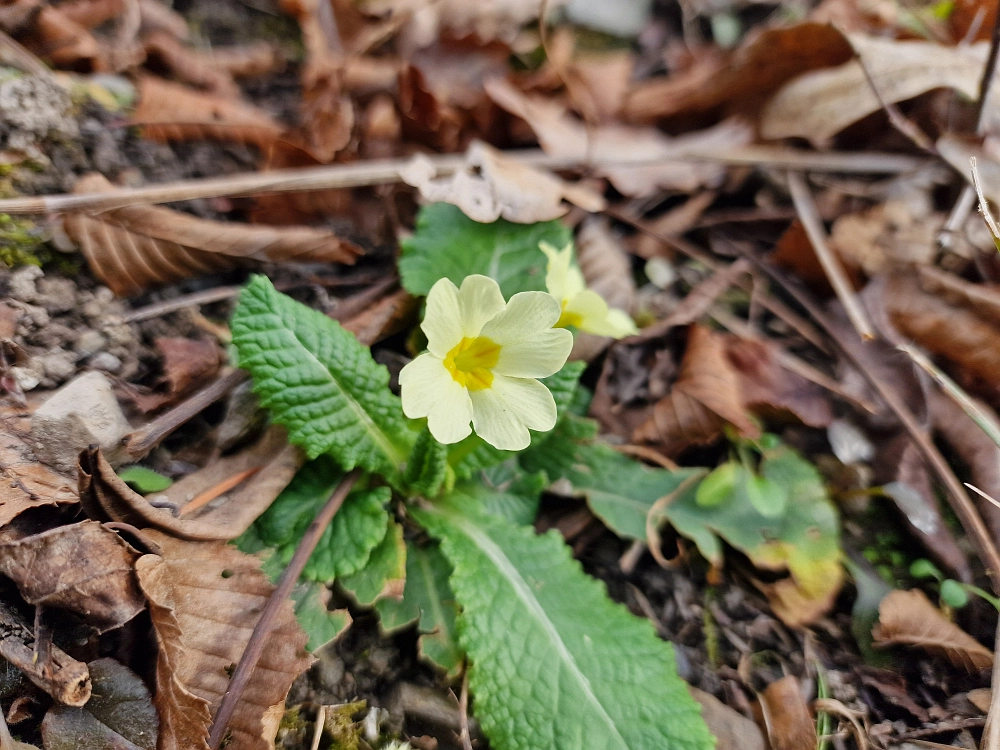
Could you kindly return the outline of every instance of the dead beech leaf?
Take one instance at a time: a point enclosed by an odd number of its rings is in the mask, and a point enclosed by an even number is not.
[[[272,227],[206,220],[170,209],[152,206],[131,206],[95,214],[69,213],[62,218],[65,231],[80,246],[92,270],[118,295],[134,294],[154,284],[163,284],[200,274],[239,266],[251,261],[297,261],[353,263],[361,251],[358,247],[326,230],[308,227]],[[107,192],[115,189],[102,175],[90,174],[78,180],[75,193]]]
[[[775,94],[762,113],[761,136],[767,139],[803,137],[820,146],[849,125],[882,108],[882,104],[871,89],[860,62],[852,60],[835,68],[807,73],[790,82]],[[937,88],[953,88],[972,100],[976,97],[987,54],[987,45],[980,43],[969,46],[950,47],[931,42],[882,39],[852,33],[848,38],[865,65],[883,101],[894,104]]]
[[[905,645],[920,647],[934,656],[945,657],[956,666],[974,672],[991,668],[993,661],[993,653],[944,616],[928,599],[921,590],[892,590],[882,601],[879,607],[879,622],[872,631],[875,646]]]
[[[153,704],[149,691],[139,676],[115,660],[104,657],[88,664],[94,687],[91,700],[83,707],[53,706],[46,714],[41,727],[45,750],[78,750],[84,748],[105,748],[117,750],[155,750],[161,721]]]
[[[524,95],[503,79],[493,79],[485,83],[486,91],[499,106],[526,121],[534,132],[542,149],[550,155],[591,160],[651,160],[682,155],[689,151],[718,152],[747,145],[752,137],[750,127],[739,121],[726,121],[709,129],[671,138],[656,129],[609,125],[588,128],[580,121],[570,116],[564,105],[542,97]],[[673,189],[683,192],[693,192],[703,186],[718,186],[726,173],[720,165],[694,162],[670,161],[648,166],[622,167],[595,167],[595,171],[606,176],[621,193],[631,196],[649,195],[658,189]]]
[[[98,450],[84,451],[80,458],[80,493],[83,506],[89,517],[124,522],[140,528],[154,527],[185,539],[198,540],[231,540],[243,533],[285,488],[304,461],[301,450],[287,443],[283,428],[272,425],[258,441],[237,453],[220,459],[172,484],[166,491],[145,498],[134,491],[120,479]],[[245,480],[198,510],[178,517],[188,503],[202,493],[241,473],[248,475]],[[258,470],[250,476],[250,469]]]
[[[953,305],[967,307],[984,319],[1000,326],[1000,286],[994,284],[972,283],[936,267],[927,265],[917,267],[921,287],[926,291],[934,294]]]
[[[675,455],[691,445],[707,444],[721,435],[723,425],[728,421],[743,435],[757,437],[760,433],[759,427],[749,419],[744,408],[739,376],[727,359],[725,337],[698,324],[690,328],[687,346],[677,379],[670,392],[653,406],[651,416],[636,431],[634,437],[635,442],[657,444],[666,455]]]
[[[65,505],[77,502],[78,498],[71,480],[37,460],[26,441],[30,428],[30,417],[11,417],[3,419],[3,427],[0,431],[0,528],[10,523],[17,516],[28,509],[50,505]]]
[[[142,126],[143,134],[148,138],[161,141],[205,139],[250,143],[266,150],[281,137],[285,128],[264,111],[244,102],[194,90],[153,76],[143,75],[137,81],[138,104],[132,116],[133,124]]]
[[[502,217],[512,222],[528,224],[555,219],[565,214],[567,209],[562,205],[563,198],[593,213],[606,207],[602,196],[579,185],[572,185],[551,174],[506,158],[497,150],[477,140],[467,149],[463,166],[451,176],[435,179],[436,169],[426,156],[416,155],[399,175],[404,182],[418,189],[426,202],[445,202],[458,206],[469,218],[482,223],[491,223]]]
[[[56,68],[97,71],[104,67],[102,47],[88,29],[63,13],[61,8],[46,4],[37,14],[31,34],[23,40],[26,46],[40,56],[50,60]]]
[[[134,563],[139,555],[115,533],[96,522],[87,520],[16,539],[0,541],[0,572],[14,581],[23,598],[30,604],[70,610],[100,632],[117,628],[130,620],[146,607],[134,575]]]
[[[240,89],[228,72],[211,64],[211,55],[186,46],[172,34],[166,31],[156,31],[143,36],[142,40],[147,60],[165,67],[179,80],[216,95],[228,98],[236,98],[240,96]]]
[[[162,719],[159,750],[207,749],[208,724],[229,684],[231,667],[240,659],[258,618],[274,589],[260,569],[260,560],[222,542],[189,542],[152,530],[145,532],[161,549],[163,555],[145,555],[135,564],[139,582],[150,603],[150,612],[158,645],[156,705]],[[230,722],[232,746],[247,750],[270,750],[287,693],[294,679],[309,667],[313,659],[305,653],[306,634],[299,627],[290,601],[285,601],[258,664]]]
[[[770,745],[773,750],[805,750],[817,747],[817,736],[815,723],[803,698],[797,678],[793,675],[788,675],[769,684],[758,696]]]
[[[366,308],[366,309],[342,322],[342,327],[354,334],[363,343],[371,345],[402,330],[419,307],[419,301],[404,290],[400,289]]]
[[[814,427],[827,427],[833,420],[832,411],[822,389],[814,383],[782,367],[775,358],[771,345],[766,342],[743,340],[734,337],[727,339],[726,350],[729,362],[738,371],[743,403],[762,418],[773,417],[782,413],[789,413],[804,424]]]
[[[842,215],[835,220],[831,231],[830,244],[848,267],[860,267],[869,277],[888,270],[896,264],[930,264],[934,256],[934,240],[944,220],[940,214],[917,214],[908,203],[898,200],[888,200],[865,211]]]
[[[966,371],[994,386],[1000,385],[1000,333],[997,328],[966,308],[952,306],[943,300],[922,290],[915,276],[894,273],[887,278],[884,299],[887,312],[893,324],[902,336],[915,342],[926,349],[959,365]]]
[[[129,384],[124,395],[136,404],[137,408],[145,414],[159,409],[178,400],[215,376],[221,367],[224,355],[216,341],[207,339],[191,339],[180,337],[160,337],[153,342],[161,357],[162,373],[157,382],[151,389],[142,390]]]
[[[702,717],[716,740],[716,750],[767,750],[764,735],[755,723],[721,701],[711,694],[692,686],[688,686],[688,691],[701,707]]]

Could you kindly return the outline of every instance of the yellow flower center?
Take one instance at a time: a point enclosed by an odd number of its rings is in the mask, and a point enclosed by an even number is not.
[[[569,300],[563,300],[561,304],[562,310],[562,314],[554,326],[556,328],[565,328],[572,326],[579,328],[583,321],[582,315],[576,312],[567,312],[566,308],[568,304]]]
[[[501,346],[487,337],[480,336],[475,338],[464,337],[444,358],[444,365],[456,382],[471,391],[482,390],[491,387],[494,377],[492,370],[499,358]]]

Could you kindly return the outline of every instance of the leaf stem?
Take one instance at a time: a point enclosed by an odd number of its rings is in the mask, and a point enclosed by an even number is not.
[[[241,696],[251,678],[262,653],[281,607],[287,600],[320,539],[360,475],[360,470],[353,470],[342,479],[324,506],[304,534],[291,560],[282,575],[255,627],[223,697],[210,730],[209,745],[212,750],[218,749]]]

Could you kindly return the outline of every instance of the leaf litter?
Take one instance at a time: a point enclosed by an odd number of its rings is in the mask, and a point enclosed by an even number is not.
[[[77,150],[58,139],[67,125],[2,125],[0,147],[15,149],[4,195],[103,190],[256,169],[366,168],[368,159],[400,158],[390,183],[246,197],[236,181],[165,209],[143,204],[62,215],[0,234],[4,264],[18,264],[45,242],[83,255],[38,256],[44,272],[2,274],[9,316],[0,363],[9,498],[0,505],[0,559],[19,622],[0,650],[46,693],[82,703],[86,666],[61,651],[84,626],[117,660],[91,662],[95,687],[110,678],[146,717],[159,713],[158,747],[204,747],[213,712],[270,590],[325,495],[355,463],[385,478],[360,484],[330,525],[281,615],[264,657],[229,726],[231,742],[302,746],[318,703],[385,706],[401,683],[457,687],[468,666],[472,713],[497,748],[523,740],[489,681],[504,663],[464,626],[495,621],[463,559],[507,546],[563,543],[510,532],[509,523],[562,530],[583,566],[675,646],[679,674],[745,716],[758,715],[772,747],[814,746],[818,733],[845,738],[860,725],[878,747],[911,736],[950,741],[958,728],[977,737],[983,717],[958,713],[955,696],[988,686],[990,627],[976,607],[949,597],[990,588],[972,539],[942,508],[919,441],[862,381],[874,372],[904,397],[923,433],[940,438],[958,475],[996,497],[996,445],[891,349],[912,339],[988,411],[1000,407],[995,379],[996,259],[978,217],[955,206],[974,154],[991,198],[997,154],[992,122],[975,111],[988,44],[993,8],[895,9],[827,0],[801,21],[765,23],[729,4],[678,8],[683,34],[659,5],[625,44],[601,34],[625,29],[576,3],[539,25],[537,3],[285,3],[278,39],[257,9],[175,11],[145,0],[0,8],[0,26],[23,46],[10,79],[29,89],[52,63],[80,110],[63,110],[85,144]],[[562,422],[518,457],[472,440],[442,453],[422,444],[389,396],[399,369],[420,350],[420,299],[439,278],[493,275],[506,295],[546,289],[541,240],[560,248],[572,241],[587,286],[637,320],[643,333],[626,342],[578,335],[573,357],[588,363],[580,389],[554,390]],[[52,388],[86,368],[110,372],[133,427],[159,435],[129,487],[97,450],[83,452],[79,480],[39,463],[26,442],[27,423]],[[820,299],[832,289],[790,206],[782,168],[804,158],[831,244],[883,336],[851,365],[786,305],[791,289],[765,278],[767,251]],[[876,643],[921,647],[878,674],[854,623],[841,553],[859,554],[890,593],[875,591],[852,566],[859,601],[883,603]],[[76,736],[153,747],[127,734],[94,699],[81,709],[51,708],[30,737],[49,748]],[[261,336],[263,308],[229,320],[232,303],[196,301],[201,291],[244,282],[247,267],[266,271],[273,288],[251,287],[282,320]],[[214,407],[199,395],[224,379],[230,336],[270,417],[291,429],[263,428],[261,404],[223,393]],[[396,736],[428,748],[406,710],[364,723],[372,747]],[[880,151],[914,155],[926,166],[906,174],[873,176],[845,166]],[[827,433],[846,416],[876,452],[847,456]],[[540,593],[531,615],[570,646],[560,602]],[[744,666],[777,652],[783,672],[758,685]],[[115,323],[122,311],[181,301],[141,323]],[[479,510],[441,523],[427,520],[451,498]],[[127,299],[113,313],[88,308],[104,285]],[[942,579],[913,578],[908,563],[925,556],[943,567]],[[512,655],[517,680],[559,651],[544,647],[524,666]],[[438,154],[465,154],[457,172],[438,172]],[[975,500],[996,544],[997,508]],[[533,727],[580,726],[566,710]],[[302,387],[320,389],[330,401],[317,412]],[[374,415],[373,426],[354,432],[354,408]],[[617,732],[640,731],[603,703]],[[708,712],[709,727],[726,746],[725,722]],[[941,158],[906,140],[917,128]],[[277,288],[313,308],[314,318],[278,295]],[[225,610],[227,620],[208,624],[203,613]],[[321,664],[307,672],[306,642]],[[285,43],[301,30],[303,54]],[[528,716],[546,697],[519,704]],[[328,722],[321,743],[340,737]]]

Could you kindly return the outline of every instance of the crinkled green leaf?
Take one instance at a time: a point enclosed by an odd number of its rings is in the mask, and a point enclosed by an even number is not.
[[[498,750],[581,750],[599,747],[603,750],[709,750],[715,744],[676,669],[672,646],[658,638],[650,622],[636,617],[608,598],[602,583],[586,575],[556,531],[537,536],[531,527],[515,526],[495,517],[471,517],[458,508],[442,503],[416,516],[442,543],[442,549],[454,567],[451,582],[462,608],[459,634],[471,661],[470,686],[476,701],[476,714],[492,746]]]
[[[375,606],[380,615],[383,630],[391,632],[419,620],[418,628],[421,634],[418,643],[421,656],[442,669],[450,676],[458,675],[465,654],[457,644],[456,627],[457,606],[448,580],[451,573],[451,566],[441,553],[437,543],[419,546],[407,541],[406,562],[406,582],[402,601],[387,598],[376,601]]]
[[[331,595],[330,590],[324,584],[316,582],[301,582],[296,585],[291,594],[297,621],[308,637],[306,647],[310,652],[314,652],[343,634],[352,623],[352,619],[347,609],[330,610],[328,607]]]
[[[390,521],[384,538],[371,552],[367,564],[353,574],[338,579],[342,587],[350,593],[359,604],[367,606],[384,597],[402,598],[406,576],[406,547],[403,537],[403,528],[397,523]]]
[[[459,483],[449,495],[450,502],[456,506],[467,507],[472,512],[498,516],[512,523],[525,524],[533,523],[537,514],[541,493],[547,484],[546,475],[542,472],[530,474],[521,470],[514,459],[510,459],[504,463],[479,472],[478,479]]]
[[[489,276],[498,282],[505,297],[524,291],[545,290],[546,257],[539,248],[539,242],[546,241],[561,248],[571,241],[571,235],[567,227],[557,221],[528,224],[515,224],[501,219],[488,225],[470,220],[459,208],[449,204],[437,203],[422,208],[417,219],[416,231],[411,238],[403,241],[399,269],[404,288],[412,294],[423,297],[439,279],[445,276],[458,286],[467,275],[476,274]]]
[[[419,495],[430,498],[436,497],[447,484],[454,483],[454,473],[448,465],[448,448],[437,441],[426,427],[418,436],[407,462],[403,482],[410,496]]]
[[[388,487],[354,489],[324,532],[301,576],[306,580],[331,581],[336,577],[349,575],[365,566],[372,551],[385,537],[389,519],[385,506],[392,494]],[[276,562],[285,565],[289,562],[303,534],[343,477],[343,473],[330,456],[320,456],[304,466],[253,526],[263,545],[276,548]]]
[[[120,470],[117,475],[137,492],[144,495],[165,490],[173,484],[172,479],[145,467],[134,465]]]
[[[469,479],[481,470],[501,464],[514,456],[514,452],[499,450],[490,445],[474,433],[465,439],[449,447],[448,454],[448,461],[458,479]],[[561,420],[571,410],[576,394],[580,392],[579,379],[586,367],[584,362],[568,362],[556,373],[540,381],[551,391],[557,408],[557,419]],[[545,439],[546,433],[531,432],[532,445]]]
[[[404,418],[399,399],[388,390],[389,372],[372,359],[369,349],[332,319],[276,291],[268,278],[256,275],[241,295],[230,326],[240,365],[252,373],[254,390],[271,413],[272,419],[288,428],[290,441],[303,447],[311,459],[329,451],[346,470],[358,466],[393,477],[397,473],[414,438]]]

